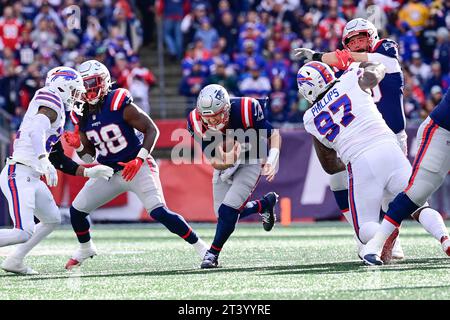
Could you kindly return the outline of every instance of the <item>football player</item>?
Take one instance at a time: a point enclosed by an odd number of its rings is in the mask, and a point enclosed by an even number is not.
[[[298,72],[297,82],[300,94],[313,105],[305,112],[304,119],[305,129],[314,136],[314,146],[321,164],[327,173],[333,174],[347,169],[348,175],[350,213],[356,236],[361,243],[365,244],[373,237],[380,227],[379,210],[383,199],[391,200],[408,185],[408,180],[411,173],[411,166],[401,149],[394,134],[375,107],[370,90],[382,81],[387,69],[383,64],[374,62],[364,62],[357,66],[350,67],[338,80],[328,65],[320,62],[308,62]],[[421,207],[417,206],[410,214],[417,212],[428,217],[421,222],[425,229],[435,237],[437,236],[435,231],[440,229],[440,237],[449,235],[440,215],[424,203]],[[379,250],[380,259],[387,261],[391,260],[392,248],[398,235],[398,231],[389,241],[383,242],[385,246]],[[435,219],[436,214],[440,219]]]
[[[71,118],[75,125],[75,132],[65,132],[64,137],[71,146],[75,148],[81,159],[88,163],[92,162],[96,156],[99,163],[111,167],[115,173],[109,181],[90,179],[75,198],[70,209],[71,223],[80,245],[66,264],[66,269],[70,269],[81,264],[86,259],[95,255],[97,251],[90,234],[90,224],[87,216],[93,211],[122,193],[128,191],[134,192],[142,202],[152,218],[161,223],[170,231],[176,234],[193,246],[202,258],[208,247],[196,234],[182,216],[169,210],[166,206],[159,177],[159,169],[151,154],[159,135],[159,131],[152,119],[135,104],[128,90],[122,88],[111,90],[111,78],[108,69],[101,63],[95,60],[90,60],[81,64],[78,69],[81,74],[86,89],[86,93],[83,98],[87,105],[83,109],[71,113]]]
[[[405,131],[406,124],[403,106],[403,88],[404,84],[403,75],[398,58],[398,46],[396,42],[390,39],[379,39],[376,27],[369,21],[358,17],[348,22],[344,28],[342,42],[344,49],[326,53],[315,52],[306,48],[299,48],[295,49],[297,57],[306,58],[306,61],[318,61],[323,62],[340,70],[345,70],[351,65],[366,61],[383,63],[386,67],[386,74],[379,84],[371,89],[374,101],[383,118],[391,130],[395,133],[401,148],[406,155],[408,150],[407,143],[407,135]],[[333,192],[338,206],[348,222],[352,225],[352,221],[349,210],[347,172],[344,171],[330,176],[330,187]],[[397,238],[393,253],[393,258],[400,259],[404,258],[404,253]],[[384,199],[382,207],[385,213],[388,202]],[[361,243],[356,243],[360,247]]]
[[[93,178],[108,178],[113,175],[113,170],[105,166],[96,166],[89,169],[79,165],[64,155],[60,137],[63,131],[65,122],[65,111],[69,111],[78,103],[82,103],[81,96],[85,91],[81,76],[76,70],[66,67],[57,67],[48,72],[45,86],[37,91],[30,103],[26,113],[17,133],[14,143],[12,157],[8,159],[7,164],[0,174],[0,187],[8,202],[10,215],[15,228],[0,230],[0,247],[15,244],[20,244],[13,253],[6,258],[1,267],[6,271],[27,275],[38,273],[22,263],[28,252],[48,235],[60,224],[61,216],[50,191],[39,176],[45,175],[47,184],[52,187],[58,184],[57,169],[65,173]],[[35,226],[34,216],[41,221]]]
[[[223,246],[234,230],[238,220],[259,212],[262,217],[264,230],[269,231],[273,228],[276,217],[274,210],[278,197],[275,192],[268,193],[261,199],[247,203],[261,176],[266,175],[267,182],[273,181],[277,168],[281,144],[281,137],[278,130],[272,128],[271,124],[265,119],[261,105],[255,98],[243,97],[230,98],[225,88],[216,84],[211,84],[201,90],[198,97],[196,107],[188,116],[187,122],[188,130],[201,145],[203,152],[210,162],[214,169],[213,178],[214,211],[218,219],[215,236],[211,246],[204,257],[200,268],[218,268],[218,258]],[[262,167],[257,153],[251,151],[264,150],[262,154],[268,158]],[[246,141],[240,138],[238,132],[242,133],[241,137],[254,132],[253,139]],[[270,150],[267,157],[267,146]]]
[[[380,257],[380,250],[390,238],[395,237],[402,221],[420,207],[424,205],[429,197],[441,186],[450,169],[450,90],[447,90],[445,96],[421,125],[417,133],[418,149],[413,165],[413,170],[407,186],[404,191],[398,194],[393,201],[389,204],[389,208],[382,222],[379,230],[374,237],[366,246],[364,250],[364,262],[368,265],[382,265],[383,261]],[[443,251],[450,257],[450,241],[445,225],[438,224],[433,228],[427,229],[435,238],[440,240]]]

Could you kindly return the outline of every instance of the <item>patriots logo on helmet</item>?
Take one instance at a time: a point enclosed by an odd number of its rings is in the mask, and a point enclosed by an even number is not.
[[[224,92],[222,90],[218,90],[216,93],[215,98],[219,100],[223,100],[225,96]]]

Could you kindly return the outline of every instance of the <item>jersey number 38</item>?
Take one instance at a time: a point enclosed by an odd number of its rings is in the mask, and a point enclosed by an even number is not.
[[[87,137],[94,145],[96,149],[97,149],[101,156],[106,156],[109,154],[115,154],[126,148],[128,144],[119,126],[115,124],[111,124],[101,128],[99,132],[92,130],[86,132]]]

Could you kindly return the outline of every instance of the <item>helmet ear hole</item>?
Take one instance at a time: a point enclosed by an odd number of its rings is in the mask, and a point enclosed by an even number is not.
[[[60,92],[64,92],[64,91],[61,87],[57,87],[57,88]]]
[[[312,91],[310,91],[309,90],[308,95],[312,95]]]

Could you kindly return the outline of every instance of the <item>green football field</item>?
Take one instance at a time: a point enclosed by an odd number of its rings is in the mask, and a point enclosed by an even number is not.
[[[58,230],[36,248],[25,262],[42,274],[26,277],[5,273],[0,270],[0,299],[226,299],[423,299],[450,299],[450,259],[444,255],[438,242],[430,236],[416,223],[407,223],[402,227],[401,240],[406,256],[405,261],[376,268],[365,267],[357,257],[350,227],[342,222],[331,223],[297,224],[287,227],[276,226],[271,232],[265,232],[260,224],[240,223],[220,256],[221,268],[212,270],[199,270],[200,260],[193,248],[157,224],[127,225],[96,225],[93,229],[93,235],[99,254],[76,271],[68,272],[63,268],[68,258],[77,245],[73,232],[67,227]],[[216,227],[211,224],[193,224],[194,228],[209,243],[212,239]],[[12,248],[1,248],[0,255],[1,262]]]

